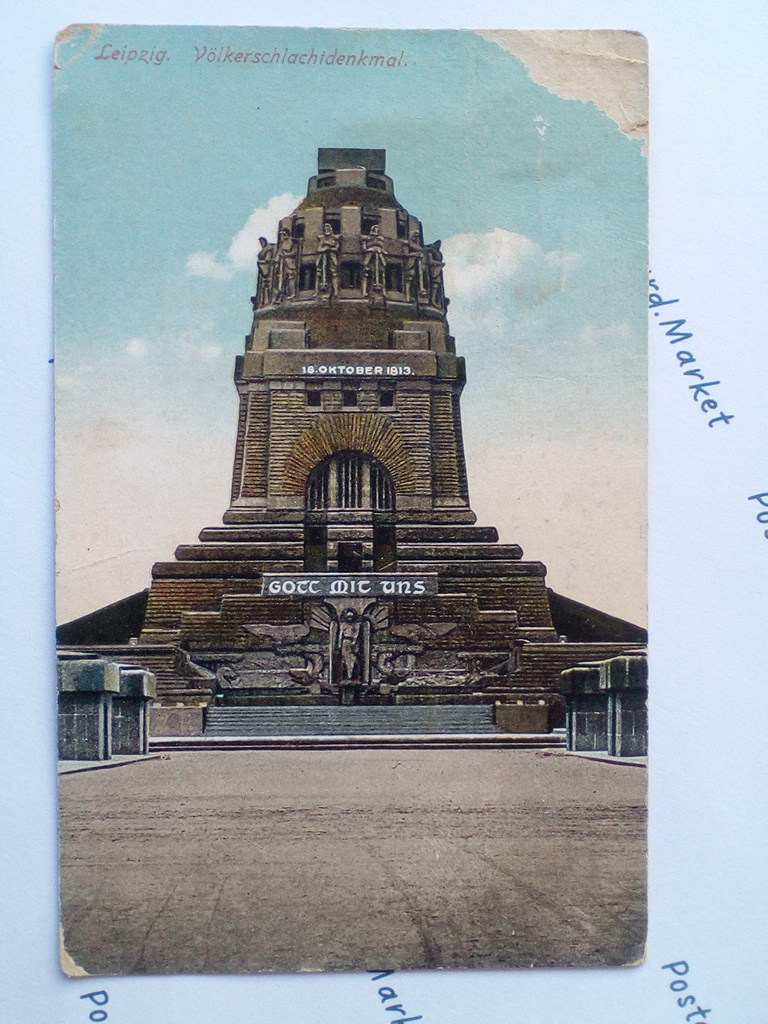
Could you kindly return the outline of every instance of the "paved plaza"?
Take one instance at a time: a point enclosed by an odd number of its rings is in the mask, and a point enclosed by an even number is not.
[[[588,760],[560,752],[463,748],[454,750],[212,751],[175,753],[118,767],[60,777],[62,913],[68,953],[90,974],[283,972],[383,968],[582,966],[631,963],[643,956],[646,904],[645,767]]]

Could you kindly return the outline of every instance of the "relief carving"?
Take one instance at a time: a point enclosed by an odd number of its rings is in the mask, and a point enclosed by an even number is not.
[[[290,645],[304,639],[309,635],[310,627],[304,623],[292,625],[258,624],[244,624],[243,628],[264,646],[273,642],[280,645]]]
[[[390,692],[392,688],[400,685],[411,675],[416,666],[416,655],[412,652],[403,652],[395,650],[382,650],[377,653],[376,668],[379,674],[379,685],[387,688],[385,692]]]
[[[350,684],[359,684],[362,680],[362,662],[363,654],[361,628],[361,623],[356,611],[348,607],[341,613],[336,639],[341,685]]]
[[[391,627],[389,631],[391,635],[417,642],[427,642],[445,637],[455,630],[457,624],[452,622],[420,623],[403,623]]]
[[[387,605],[370,598],[329,598],[313,607],[310,619],[311,628],[328,632],[328,681],[343,703],[354,703],[372,684],[372,636],[376,632],[387,628],[389,621],[389,610]]]

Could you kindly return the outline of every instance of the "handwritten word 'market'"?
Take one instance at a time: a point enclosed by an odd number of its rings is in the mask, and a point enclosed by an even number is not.
[[[389,986],[383,986],[378,989],[378,995],[386,1011],[403,1015],[396,1018],[388,1019],[388,1024],[409,1024],[423,1019],[422,1015],[410,1016],[405,1016],[406,1012],[401,1003],[393,1002],[399,998],[394,989]],[[367,971],[374,976],[370,980],[377,982],[394,975],[395,971]]]
[[[719,402],[712,397],[711,389],[720,386],[721,382],[717,380],[705,381],[705,374],[695,365],[690,369],[683,369],[684,375],[697,379],[700,383],[689,384],[693,399],[705,414],[713,412],[719,408]],[[682,330],[686,323],[685,318],[676,320],[660,321],[660,326],[667,327],[666,335],[670,338],[670,344],[677,345],[693,337],[693,334]],[[660,307],[679,302],[679,299],[664,300],[654,279],[650,279],[649,308],[653,310],[656,317],[660,316]],[[681,368],[697,363],[697,359],[691,351],[679,348],[675,353]],[[719,422],[728,423],[733,419],[735,414],[720,413],[707,421],[710,428]]]

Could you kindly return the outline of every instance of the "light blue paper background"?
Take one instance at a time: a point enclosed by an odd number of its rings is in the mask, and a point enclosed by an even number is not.
[[[41,1024],[86,1022],[91,1008],[78,996],[101,986],[108,990],[110,1023],[271,1021],[277,1024],[358,1024],[385,1020],[371,983],[363,976],[66,980],[57,972],[53,674],[52,374],[50,236],[50,59],[55,31],[72,22],[379,25],[401,27],[628,28],[645,32],[651,50],[651,255],[656,280],[695,334],[689,345],[720,388],[736,418],[723,430],[708,429],[677,368],[667,339],[650,325],[652,441],[651,630],[653,639],[650,938],[647,964],[632,970],[401,974],[396,987],[405,1005],[429,1024],[644,1024],[685,1019],[659,965],[678,958],[689,961],[691,990],[713,1023],[751,1024],[768,1012],[766,856],[765,639],[767,541],[747,495],[768,490],[766,450],[766,205],[765,201],[766,11],[760,3],[549,3],[544,11],[532,3],[443,5],[425,12],[402,4],[286,4],[280,11],[265,3],[39,3],[29,10],[16,0],[4,21],[2,195],[6,239],[3,266],[0,480],[2,484],[2,705],[0,752],[5,781],[2,792],[2,968],[5,1020]]]

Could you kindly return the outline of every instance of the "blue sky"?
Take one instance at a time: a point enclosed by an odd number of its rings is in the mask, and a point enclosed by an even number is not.
[[[472,503],[479,517],[547,563],[555,589],[635,620],[643,617],[644,458],[646,422],[646,161],[640,146],[592,103],[562,99],[532,79],[522,61],[474,33],[139,27],[80,29],[59,46],[56,87],[56,323],[60,619],[68,619],[147,585],[151,564],[220,519],[227,505],[237,407],[231,372],[249,325],[256,237],[303,195],[320,146],[384,147],[398,199],[424,223],[426,240],[443,239],[450,324],[469,369],[463,411]],[[396,68],[208,63],[202,47],[218,50],[404,54]],[[161,64],[94,59],[100,54],[132,50],[165,53]]]

